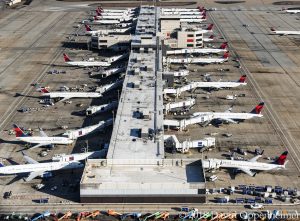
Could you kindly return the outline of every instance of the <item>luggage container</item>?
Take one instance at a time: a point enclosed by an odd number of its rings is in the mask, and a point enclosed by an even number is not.
[[[270,198],[266,198],[265,201],[266,204],[272,204],[273,202],[274,201]]]
[[[235,202],[237,203],[241,203],[241,204],[245,203],[245,199],[243,198],[236,198]]]
[[[255,200],[250,198],[245,200],[247,201],[246,202],[250,204],[254,204],[255,202]]]
[[[264,192],[263,195],[264,199],[265,198],[269,197],[270,193],[268,192]]]
[[[255,197],[255,202],[257,203],[261,203],[262,202],[262,198],[260,197]]]
[[[280,186],[275,186],[274,192],[278,194],[282,194],[283,192],[283,188]]]
[[[227,198],[217,198],[216,201],[217,199],[217,203],[228,203],[228,202]]]
[[[262,186],[257,186],[256,188],[255,186],[255,191],[260,192],[264,192],[264,189],[266,189]]]

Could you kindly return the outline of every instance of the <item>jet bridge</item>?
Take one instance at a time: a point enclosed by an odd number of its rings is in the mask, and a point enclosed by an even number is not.
[[[186,119],[178,120],[172,120],[164,119],[164,126],[169,128],[170,127],[176,128],[180,130],[181,130],[185,129],[188,125],[197,124],[203,125],[208,122],[210,122],[213,118],[213,114],[204,114],[200,115]]]
[[[123,79],[122,79],[120,80],[119,80],[113,83],[105,85],[101,87],[97,87],[96,90],[96,92],[102,93],[101,94],[116,88],[122,85],[123,83]]]
[[[96,114],[103,113],[116,108],[118,105],[118,101],[114,101],[110,103],[97,106],[91,106],[87,108],[86,112],[86,116],[90,116]]]
[[[178,108],[183,108],[187,107],[189,108],[194,105],[195,105],[195,99],[188,99],[188,100],[176,102],[174,103],[167,103],[164,108],[166,114],[171,111]]]
[[[195,141],[188,140],[181,142],[179,142],[176,136],[177,135],[164,135],[164,139],[165,147],[171,147],[177,149],[175,150],[182,153],[186,153],[188,152],[190,148],[196,148],[200,149],[207,148],[215,146],[215,138],[213,137],[207,137],[200,140],[193,140]]]

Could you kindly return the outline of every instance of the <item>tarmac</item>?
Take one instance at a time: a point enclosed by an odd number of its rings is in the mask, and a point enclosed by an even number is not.
[[[197,125],[189,126],[187,131],[166,131],[165,134],[176,134],[180,141],[200,139],[215,133],[217,144],[215,149],[202,153],[192,149],[188,154],[174,153],[166,153],[168,158],[195,158],[210,157],[225,158],[234,148],[239,147],[249,150],[248,156],[239,156],[249,158],[255,156],[250,152],[259,147],[265,150],[264,156],[272,159],[285,150],[289,151],[287,170],[260,173],[253,177],[240,173],[233,179],[226,169],[215,172],[218,177],[217,181],[207,183],[207,188],[218,188],[244,184],[267,185],[300,188],[299,176],[300,166],[299,99],[300,69],[299,36],[277,36],[271,34],[269,28],[300,30],[299,15],[284,14],[280,10],[282,6],[274,6],[271,1],[250,1],[234,4],[221,4],[208,0],[198,2],[207,8],[216,7],[216,11],[208,12],[208,23],[213,22],[216,26],[215,31],[217,38],[212,44],[217,47],[224,41],[228,41],[231,56],[228,62],[221,65],[209,65],[205,66],[189,65],[191,72],[187,78],[194,81],[203,79],[203,74],[210,73],[213,80],[235,81],[244,73],[248,76],[248,86],[230,90],[220,90],[207,94],[199,89],[192,94],[186,91],[178,100],[193,96],[197,97],[196,104],[191,112],[204,111],[224,111],[233,105],[233,112],[250,111],[259,101],[264,101],[263,119],[250,120],[239,124],[224,124],[219,127],[211,125],[204,127]],[[69,87],[80,87],[84,84],[93,87],[98,85],[96,79],[88,78],[87,70],[73,68],[64,66],[61,52],[68,52],[73,59],[96,57],[98,53],[93,53],[86,50],[75,50],[73,38],[84,47],[87,40],[85,36],[70,37],[70,34],[81,32],[83,27],[74,23],[86,18],[87,4],[58,2],[50,0],[45,2],[41,1],[33,1],[30,5],[13,9],[6,9],[0,15],[0,126],[1,132],[0,155],[3,160],[8,159],[24,164],[20,151],[25,147],[14,141],[14,136],[8,134],[13,122],[28,128],[36,129],[41,126],[49,136],[63,133],[62,125],[71,129],[94,124],[114,115],[110,113],[86,119],[81,113],[91,104],[101,104],[118,97],[117,91],[100,100],[76,99],[70,104],[59,103],[49,107],[39,104],[39,94],[30,84],[38,82],[45,86],[49,86],[54,91],[65,85]],[[9,199],[0,198],[1,212],[26,211],[30,210],[39,211],[50,208],[56,211],[73,209],[85,210],[86,206],[77,203],[79,199],[78,185],[81,175],[81,171],[71,171],[67,173],[61,171],[51,180],[42,182],[46,184],[45,190],[36,191],[31,186],[42,181],[38,179],[26,183],[21,179],[8,185],[15,176],[1,177],[0,193],[13,190],[13,197]],[[77,141],[74,146],[58,146],[45,157],[38,156],[40,149],[26,151],[31,157],[39,161],[48,160],[55,154],[62,153],[81,152],[88,145],[91,151],[110,141],[111,127],[105,132]],[[116,209],[132,211],[136,209],[148,211],[172,209],[161,205],[148,205],[131,208],[127,205],[116,205]],[[202,208],[225,211],[243,209],[244,206],[208,204]],[[33,201],[45,197],[50,199],[50,205],[39,205]],[[224,99],[227,95],[246,94],[234,102]],[[49,75],[48,70],[65,70],[67,74]],[[274,205],[269,208],[289,208],[298,209],[299,206],[282,205]],[[26,113],[18,112],[19,107],[39,108]],[[238,64],[234,58],[240,59],[241,68],[237,68]],[[101,84],[115,80],[110,78],[102,81]],[[168,116],[168,118],[181,118],[187,116]],[[268,158],[258,160],[264,162],[272,162]],[[54,186],[59,187],[54,191],[50,190]],[[224,72],[217,69],[231,69]],[[223,136],[232,133],[231,137]],[[215,197],[209,195],[209,200]],[[107,208],[114,207],[107,204]],[[174,70],[179,67],[174,65]]]

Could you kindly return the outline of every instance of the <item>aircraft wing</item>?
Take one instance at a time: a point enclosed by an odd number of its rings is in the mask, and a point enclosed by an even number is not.
[[[29,149],[33,149],[43,146],[49,146],[53,144],[51,143],[42,143],[38,144],[34,146],[29,148]]]
[[[218,118],[218,119],[223,121],[227,121],[231,123],[237,124],[237,122],[229,118]]]
[[[37,164],[40,163],[36,161],[28,156],[23,152],[22,151],[23,156],[27,163],[32,164]]]
[[[71,98],[72,97],[66,97],[58,101],[61,102],[66,101],[67,100]]]
[[[36,172],[31,172],[27,178],[25,180],[26,182],[30,181],[35,178],[39,176],[42,176],[43,175],[45,171],[34,171]]]
[[[250,176],[254,177],[254,176],[257,174],[253,172],[249,169],[237,167],[239,168],[236,168],[242,171]]]
[[[249,160],[249,162],[255,162],[263,155],[258,155],[254,157]]]

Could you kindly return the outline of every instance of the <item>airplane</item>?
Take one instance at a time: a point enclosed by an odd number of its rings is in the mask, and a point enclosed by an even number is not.
[[[69,137],[67,138],[75,140],[78,139],[80,137],[85,136],[91,133],[102,129],[106,126],[108,126],[112,124],[112,119],[109,119],[105,121],[101,121],[97,124],[93,125],[78,129],[73,130],[69,130],[64,133],[63,135]]]
[[[264,106],[264,102],[261,102],[252,110],[248,113],[233,113],[231,112],[232,108],[231,108],[224,112],[197,112],[193,113],[193,116],[196,117],[202,115],[200,116],[210,115],[212,116],[210,121],[207,122],[206,125],[212,121],[216,120],[219,121],[237,124],[237,123],[242,122],[245,120],[246,120],[258,117],[258,118],[262,118],[263,116],[264,115],[260,114]]]
[[[223,63],[227,61],[228,61],[229,53],[230,52],[225,52],[223,56],[220,58],[181,58],[183,59],[179,58],[172,59],[174,58],[169,58],[166,60],[170,63],[188,64],[203,64],[201,65],[210,64]]]
[[[203,38],[203,41],[206,42],[210,42],[214,40],[214,35],[211,35],[207,38]]]
[[[270,28],[270,30],[271,30],[273,34],[284,35],[300,35],[300,31],[278,31],[274,29],[276,28]]]
[[[29,174],[25,180],[27,182],[37,177],[43,177],[41,178],[51,177],[53,171],[64,169],[72,169],[81,168],[85,165],[80,161],[85,159],[95,154],[95,152],[89,152],[77,154],[65,155],[61,155],[60,157],[56,157],[56,161],[40,163],[33,159],[28,156],[22,152],[23,156],[27,163],[22,165],[15,165],[5,166],[0,162],[0,174],[5,175],[14,175]]]
[[[229,43],[225,42],[224,43],[223,42],[219,48],[188,48],[176,50],[167,51],[166,54],[168,55],[175,54],[173,55],[180,54],[215,54],[227,52],[227,48],[228,44]]]
[[[237,160],[233,160],[213,159],[215,158],[204,160],[202,162],[203,168],[208,169],[229,168],[237,169],[238,170],[242,171],[250,176],[254,177],[255,176],[257,172],[255,171],[265,171],[276,170],[285,169],[286,165],[288,161],[286,160],[288,153],[288,151],[284,151],[278,158],[275,162],[271,163],[267,163],[257,162],[258,158],[259,158],[263,155],[260,155],[256,156],[251,159],[246,161]]]
[[[214,26],[214,24],[209,24],[206,29],[201,30],[202,33],[209,33],[214,31],[212,30]]]
[[[86,24],[85,23],[86,33],[88,35],[94,35],[102,33],[102,30],[92,30],[90,26]]]
[[[40,130],[40,136],[30,136],[23,132],[24,131],[15,124],[13,124],[14,130],[16,134],[16,139],[18,140],[32,144],[38,144],[28,149],[32,149],[43,146],[47,146],[57,144],[64,144],[64,145],[73,143],[73,140],[65,137],[48,137],[44,131]]]
[[[59,100],[60,102],[73,98],[98,98],[102,97],[102,93],[96,92],[50,92],[48,89],[44,87],[36,89],[41,92],[43,97],[48,97],[51,99],[58,99],[62,98],[63,99]]]
[[[196,83],[198,88],[204,88],[215,89],[230,88],[234,88],[240,86],[245,86],[247,85],[246,80],[246,75],[242,75],[239,79],[239,80],[231,82],[227,82],[217,81],[213,82],[209,81],[205,82],[194,82]]]
[[[298,9],[288,9],[282,8],[282,12],[283,11],[287,13],[294,14],[300,13],[300,10]]]
[[[65,63],[66,63],[72,66],[87,67],[97,67],[99,66],[104,67],[102,66],[107,67],[111,65],[112,64],[106,61],[72,61],[66,53],[63,53]]]

